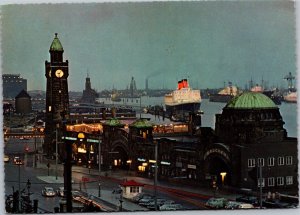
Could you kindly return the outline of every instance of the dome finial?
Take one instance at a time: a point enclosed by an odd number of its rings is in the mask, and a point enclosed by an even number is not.
[[[58,33],[55,33],[55,37],[57,38]]]

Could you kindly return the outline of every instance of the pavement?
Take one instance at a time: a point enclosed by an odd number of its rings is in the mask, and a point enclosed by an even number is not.
[[[215,196],[222,197],[234,200],[237,196],[241,196],[241,194],[229,192],[225,190],[219,189],[216,194],[211,188],[202,187],[196,188],[192,186],[161,181],[157,181],[157,189],[162,191],[166,190],[174,192],[182,192],[199,195],[203,196],[205,198],[209,198]],[[145,185],[144,188],[153,189],[154,187],[154,183],[153,179],[133,176],[128,175],[128,171],[104,171],[99,174],[98,169],[89,169],[85,167],[81,166],[72,166],[72,172],[78,172],[86,175],[87,179],[89,176],[98,177],[104,177],[109,178],[117,182],[121,182],[123,180],[128,180],[133,179],[136,181]],[[113,194],[111,190],[101,189],[100,197],[98,197],[99,193],[98,188],[88,188],[82,189],[81,185],[77,185],[73,186],[73,189],[81,189],[86,195],[90,199],[94,201],[108,205],[115,211],[119,211],[120,205],[120,194]],[[123,198],[122,205],[122,209],[125,211],[147,211],[148,209]],[[63,183],[63,177],[58,176],[57,178],[54,176],[42,175],[44,176],[38,176],[39,179],[51,184],[52,183]],[[43,162],[37,162],[37,168],[47,169],[47,163]],[[49,170],[52,174],[56,169],[54,161],[51,162]],[[63,170],[63,165],[58,163],[57,168],[59,170]]]

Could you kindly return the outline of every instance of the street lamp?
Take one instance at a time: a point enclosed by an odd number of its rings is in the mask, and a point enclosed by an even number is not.
[[[88,166],[89,172],[90,174],[91,164],[91,160],[88,160]]]
[[[154,186],[155,202],[155,210],[157,210],[157,170],[158,166],[157,162],[158,156],[158,145],[157,141],[154,141],[155,149],[155,170],[154,174],[155,172],[154,182]]]
[[[29,179],[28,180],[26,184],[27,189],[28,193],[28,197],[30,194],[29,189],[30,191],[31,183]]]
[[[20,202],[21,198],[19,197],[21,197],[20,182],[21,184],[20,179],[20,175],[21,175],[20,173],[21,169],[20,171],[20,166],[24,164],[23,163],[21,159],[19,159],[21,158],[17,159],[15,163],[18,167],[18,189],[19,193],[18,200],[18,211],[21,212],[21,200]]]
[[[101,197],[101,183],[99,181],[98,186],[98,197]]]

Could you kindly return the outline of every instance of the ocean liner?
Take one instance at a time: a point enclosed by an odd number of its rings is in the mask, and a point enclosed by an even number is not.
[[[185,117],[189,115],[190,113],[194,113],[198,112],[200,108],[201,100],[200,90],[192,90],[189,86],[187,79],[182,79],[184,80],[178,81],[178,85],[177,89],[173,91],[169,94],[166,94],[164,98],[166,112],[170,117],[175,118],[173,117],[180,118]]]

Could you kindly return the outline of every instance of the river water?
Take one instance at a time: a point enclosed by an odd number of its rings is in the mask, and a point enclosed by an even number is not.
[[[297,104],[293,103],[283,103],[278,106],[282,117],[284,122],[285,122],[284,127],[287,131],[289,137],[297,137]],[[202,127],[210,127],[215,128],[215,114],[222,113],[222,110],[226,103],[211,102],[207,99],[202,99],[201,107],[200,108],[204,113],[202,116]],[[120,105],[122,104],[127,105],[138,108],[141,106],[143,107],[148,106],[153,106],[157,105],[164,106],[164,97],[151,97],[145,96],[140,98],[142,99],[136,98],[122,98],[120,102],[113,102],[109,99],[101,98],[97,101],[102,102],[108,104],[112,104],[112,103]]]

